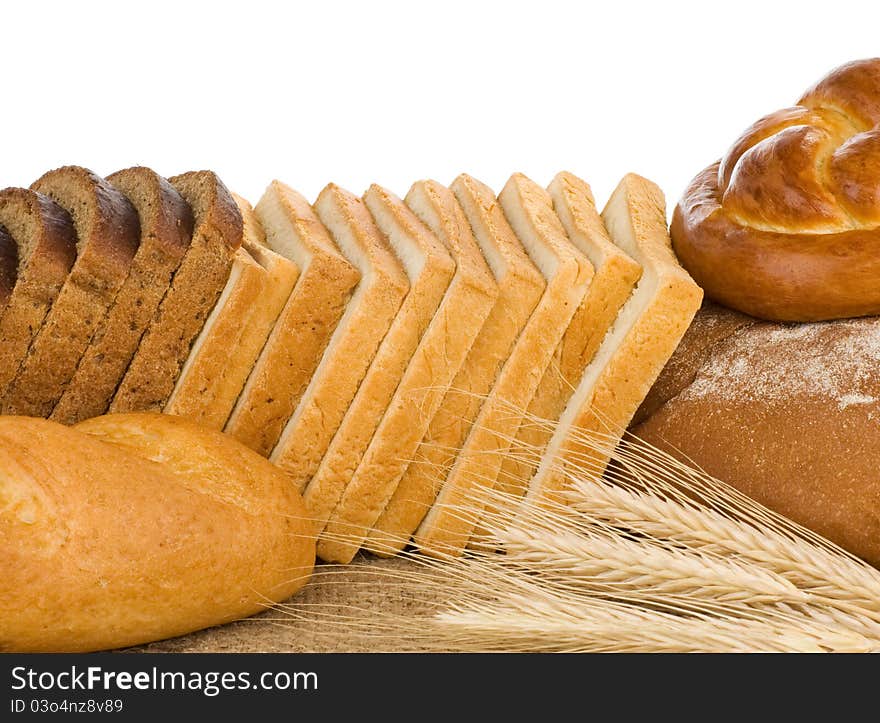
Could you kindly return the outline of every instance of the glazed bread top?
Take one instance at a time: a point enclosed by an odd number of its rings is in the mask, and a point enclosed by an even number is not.
[[[789,321],[821,320],[880,313],[880,58],[853,62],[838,68],[805,93],[795,106],[765,116],[745,131],[720,161],[707,168],[692,181],[675,211],[671,231],[675,250],[684,266],[712,298],[732,308],[766,319]]]

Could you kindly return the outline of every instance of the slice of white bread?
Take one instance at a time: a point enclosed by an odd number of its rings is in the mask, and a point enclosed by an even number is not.
[[[364,195],[364,201],[379,229],[393,250],[409,281],[409,292],[404,299],[318,469],[304,492],[306,503],[316,522],[318,532],[322,533],[355,473],[413,357],[441,302],[454,274],[455,264],[449,253],[434,235],[423,226],[402,201],[374,184]],[[323,559],[335,557],[332,544],[342,540],[319,536],[318,555]]]
[[[490,392],[517,339],[541,297],[545,287],[544,279],[504,220],[493,193],[473,178],[461,174],[448,190],[435,186],[437,197],[429,203],[411,191],[406,200],[410,207],[447,244],[477,245],[489,267],[498,290],[496,300],[473,345],[396,489],[370,534],[366,545],[372,552],[382,555],[395,554],[402,550],[436,499],[440,487],[455,459],[485,398]]]
[[[149,168],[135,167],[112,174],[106,180],[127,198],[136,210],[140,221],[140,244],[126,279],[109,310],[104,324],[95,334],[64,393],[49,417],[64,424],[72,424],[104,413],[162,299],[169,288],[172,277],[189,247],[193,228],[192,215],[188,205],[167,181]]]
[[[406,198],[406,206],[389,194],[370,190],[367,201],[381,228],[394,239],[399,225],[411,235],[432,234],[441,241],[452,257],[455,271],[438,307],[423,334],[417,348],[371,441],[329,520],[324,537],[319,540],[320,556],[325,560],[342,563],[350,562],[362,545],[391,498],[435,414],[493,307],[498,294],[497,286],[459,206],[450,190],[433,181],[421,181],[413,185]],[[389,220],[395,225],[386,228]]]
[[[299,269],[293,262],[273,252],[265,246],[263,230],[250,205],[245,199],[233,194],[243,219],[243,239],[225,289],[194,344],[175,387],[165,406],[166,413],[187,417],[207,427],[218,430],[223,428],[264,345],[299,276]]]
[[[80,167],[68,166],[46,173],[32,185],[31,189],[48,196],[70,214],[77,236],[77,258],[15,377],[6,389],[1,405],[2,413],[47,417],[64,392],[93,336],[103,325],[108,312],[127,277],[140,240],[138,213],[123,194],[92,172]]]
[[[15,247],[6,247],[14,257],[8,260],[15,266],[3,273],[5,277],[12,271],[14,282],[0,316],[0,399],[20,367],[32,342],[63,285],[76,258],[76,234],[69,214],[47,197],[27,189],[11,188],[0,191],[0,223]]]
[[[601,214],[612,241],[642,266],[642,276],[633,294],[624,306],[585,372],[559,421],[536,472],[530,482],[527,496],[532,501],[551,499],[565,488],[569,472],[577,475],[577,469],[584,470],[588,478],[600,477],[623,432],[687,329],[702,300],[702,291],[679,264],[671,247],[666,220],[666,203],[662,192],[654,183],[630,173],[620,182]],[[591,444],[583,442],[598,434]]]
[[[269,455],[303,395],[360,279],[360,273],[342,254],[305,198],[279,181],[272,181],[254,210],[264,229],[268,246],[277,253],[295,262],[302,272],[253,369],[224,430],[263,455]]]
[[[218,177],[211,171],[194,171],[170,178],[169,182],[190,206],[194,220],[192,241],[172,280],[171,284],[139,345],[110,405],[109,412],[162,411],[188,357],[192,346],[215,306],[229,278],[234,256],[242,241],[242,218],[234,199]]]
[[[299,490],[303,491],[316,472],[367,372],[379,346],[389,329],[409,289],[407,276],[362,200],[331,183],[320,194],[314,205],[315,212],[347,259],[360,273],[361,279],[294,413],[286,424],[270,459],[288,473]],[[333,506],[328,504],[324,520],[329,516]]]
[[[520,453],[511,455],[505,460],[499,479],[499,489],[511,495],[523,495],[552,433],[550,424],[558,420],[587,366],[592,359],[623,305],[630,296],[641,274],[641,267],[621,249],[613,244],[596,208],[589,185],[572,174],[563,172],[555,177],[548,189],[559,223],[559,228],[590,261],[594,268],[594,275],[589,288],[554,354],[553,359],[528,409],[529,414],[521,424],[514,447]]]
[[[505,455],[520,423],[522,413],[528,406],[572,317],[586,292],[592,273],[590,262],[566,239],[561,239],[548,230],[544,217],[544,190],[520,174],[515,174],[507,183],[496,204],[491,201],[491,190],[479,185],[480,205],[489,210],[496,233],[516,235],[544,277],[546,286],[540,300],[518,338],[439,492],[436,502],[428,512],[413,538],[420,550],[433,555],[457,555],[463,551],[478,520],[488,491],[494,488]],[[480,222],[469,215],[472,210],[464,203],[464,209],[478,235]]]

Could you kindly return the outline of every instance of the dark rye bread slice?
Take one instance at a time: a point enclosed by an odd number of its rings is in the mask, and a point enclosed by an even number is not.
[[[232,266],[234,254],[241,245],[243,233],[243,220],[233,197],[219,178],[212,171],[194,171],[170,178],[170,183],[191,207],[195,224],[190,245],[155,316],[143,337],[109,408],[110,412],[162,411],[173,390],[192,347],[226,285]]]
[[[51,415],[51,419],[67,424],[72,424],[104,413],[129,365],[142,337],[170,286],[173,275],[189,246],[193,229],[192,210],[169,182],[147,167],[134,167],[114,173],[106,179],[131,202],[140,217],[141,240],[127,279],[120,290],[103,326],[96,332],[73,377]]]
[[[84,352],[104,320],[129,272],[140,238],[138,213],[124,196],[103,179],[85,168],[68,166],[48,172],[30,187],[48,196],[70,214],[77,236],[77,258],[66,280],[16,376],[6,391],[2,403],[2,413],[45,417],[49,415],[69,383]]]
[[[0,399],[26,357],[29,348],[65,281],[76,258],[76,234],[69,214],[46,196],[27,189],[10,188],[0,191],[0,224],[12,239],[15,256],[15,284],[0,315]],[[0,268],[6,269],[8,261],[0,264]],[[1,239],[0,248],[7,248]]]

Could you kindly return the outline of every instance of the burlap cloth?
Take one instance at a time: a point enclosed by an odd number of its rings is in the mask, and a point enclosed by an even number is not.
[[[249,619],[130,649],[129,652],[397,652],[426,650],[402,633],[390,634],[383,628],[382,634],[368,632],[374,619],[390,615],[423,616],[431,614],[440,600],[436,589],[419,592],[417,585],[400,582],[399,573],[420,568],[411,560],[399,558],[384,560],[365,555],[359,557],[345,569],[335,568],[329,577],[320,564],[311,582],[287,603],[289,610],[268,610]]]

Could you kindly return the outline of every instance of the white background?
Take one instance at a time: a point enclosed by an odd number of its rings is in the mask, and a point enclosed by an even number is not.
[[[791,104],[811,84],[840,62],[880,54],[880,2],[864,2],[586,3],[539,0],[524,3],[439,0],[432,2],[191,3],[153,0],[145,3],[16,2],[3,4],[1,185],[27,185],[47,169],[67,163],[86,165],[103,174],[134,164],[149,165],[165,175],[198,168],[215,168],[231,188],[255,201],[269,180],[277,176],[312,198],[330,179],[358,192],[376,181],[402,195],[417,178],[430,177],[446,182],[466,170],[499,190],[510,173],[519,170],[546,184],[557,170],[568,169],[589,180],[601,204],[623,173],[634,170],[661,184],[673,204],[690,177],[722,154],[743,128],[765,113]]]

